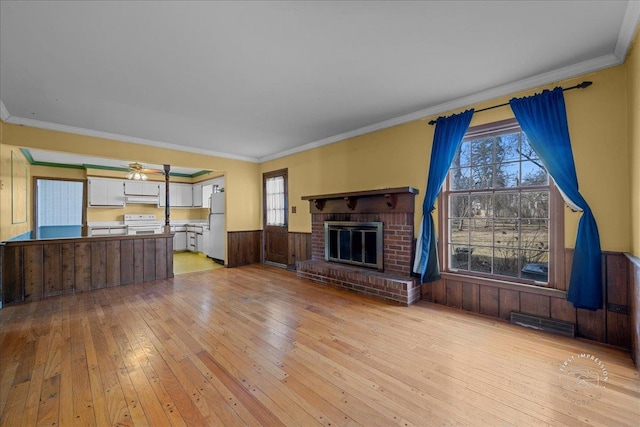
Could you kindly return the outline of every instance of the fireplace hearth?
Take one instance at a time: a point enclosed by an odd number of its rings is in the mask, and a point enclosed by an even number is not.
[[[397,188],[302,197],[309,201],[312,218],[312,260],[297,261],[297,273],[298,277],[407,305],[412,304],[420,298],[420,287],[417,279],[411,275],[413,257],[414,225],[414,199],[418,191],[411,187]]]

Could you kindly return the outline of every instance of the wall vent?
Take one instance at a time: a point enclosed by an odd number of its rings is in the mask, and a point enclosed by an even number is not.
[[[511,312],[510,322],[522,326],[569,337],[575,337],[575,324],[569,322],[547,318],[540,317],[517,312]]]

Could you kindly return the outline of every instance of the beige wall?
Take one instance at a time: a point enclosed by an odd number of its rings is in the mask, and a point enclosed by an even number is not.
[[[3,143],[11,146],[71,153],[116,159],[126,162],[134,159],[141,162],[205,169],[215,171],[209,176],[202,176],[192,181],[198,181],[224,175],[227,201],[227,214],[226,219],[228,231],[256,230],[260,228],[260,181],[257,163],[229,159],[110,140],[2,123],[2,137]],[[110,172],[93,169],[87,171],[41,166],[33,166],[35,176],[76,178],[90,176],[109,176]],[[102,221],[121,220],[122,211],[107,209],[92,209],[88,210],[88,221]],[[171,219],[187,219],[204,218],[207,213],[205,209],[172,209]],[[164,214],[164,210],[143,206],[129,206],[126,213],[154,213],[161,218]],[[2,240],[14,236],[14,228],[8,228],[5,233],[5,214],[3,205]],[[0,191],[4,200],[7,190],[4,186]],[[31,223],[26,229],[31,229]]]
[[[629,141],[630,153],[629,158],[630,180],[631,227],[631,253],[637,257],[640,257],[640,56],[639,37],[636,35],[626,62],[627,66],[628,88]]]
[[[628,251],[630,247],[629,157],[627,127],[627,65],[622,65],[557,83],[567,88],[584,80],[591,80],[595,84],[586,90],[577,90],[565,93],[570,131],[581,192],[591,206],[599,226],[603,250]],[[427,124],[430,118],[397,126],[268,162],[260,165],[260,173],[288,167],[289,179],[289,204],[298,208],[296,214],[290,214],[290,231],[309,232],[311,228],[308,202],[301,201],[302,196],[402,186],[412,186],[421,190],[416,203],[421,206],[423,199],[434,127]],[[506,107],[475,114],[471,126],[512,117],[511,108]],[[579,215],[566,209],[565,245],[573,248]],[[505,102],[514,96],[525,96],[556,85],[515,94],[472,106],[477,109]]]
[[[25,233],[31,231],[31,198],[31,165],[17,147],[4,144],[0,138],[0,242]],[[2,127],[0,127],[0,135],[2,135]]]

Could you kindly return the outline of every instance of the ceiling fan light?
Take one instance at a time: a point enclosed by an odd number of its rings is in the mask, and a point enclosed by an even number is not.
[[[141,173],[141,179],[143,180],[147,180],[147,175],[143,173]]]

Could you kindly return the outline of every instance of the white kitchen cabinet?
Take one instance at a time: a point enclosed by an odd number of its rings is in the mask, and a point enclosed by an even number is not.
[[[187,250],[187,235],[186,231],[176,231],[174,235],[174,251],[182,251]]]
[[[193,207],[193,193],[191,184],[177,183],[170,183],[169,187],[170,207]],[[159,205],[161,207],[165,207],[166,205],[164,184],[160,184]]]
[[[93,178],[88,178],[88,207],[124,207],[125,205],[124,180],[115,179]]]
[[[203,185],[201,184],[195,184],[192,186],[193,200],[193,207],[204,207],[203,204],[203,196],[202,189]]]
[[[159,184],[158,182],[150,181],[141,181],[129,180],[125,182],[125,195],[146,196],[158,196],[159,190],[158,188]]]
[[[211,195],[213,191],[213,184],[206,184],[202,185],[202,207],[204,207],[208,208],[209,206],[209,202]]]
[[[88,227],[88,236],[94,236],[115,235],[127,235],[127,227],[123,225],[118,225],[116,226],[92,226]]]
[[[186,225],[186,250],[194,252],[202,252],[204,243],[203,242],[203,227],[200,225]]]
[[[196,233],[196,251],[199,252],[204,252],[204,246],[203,233]]]

